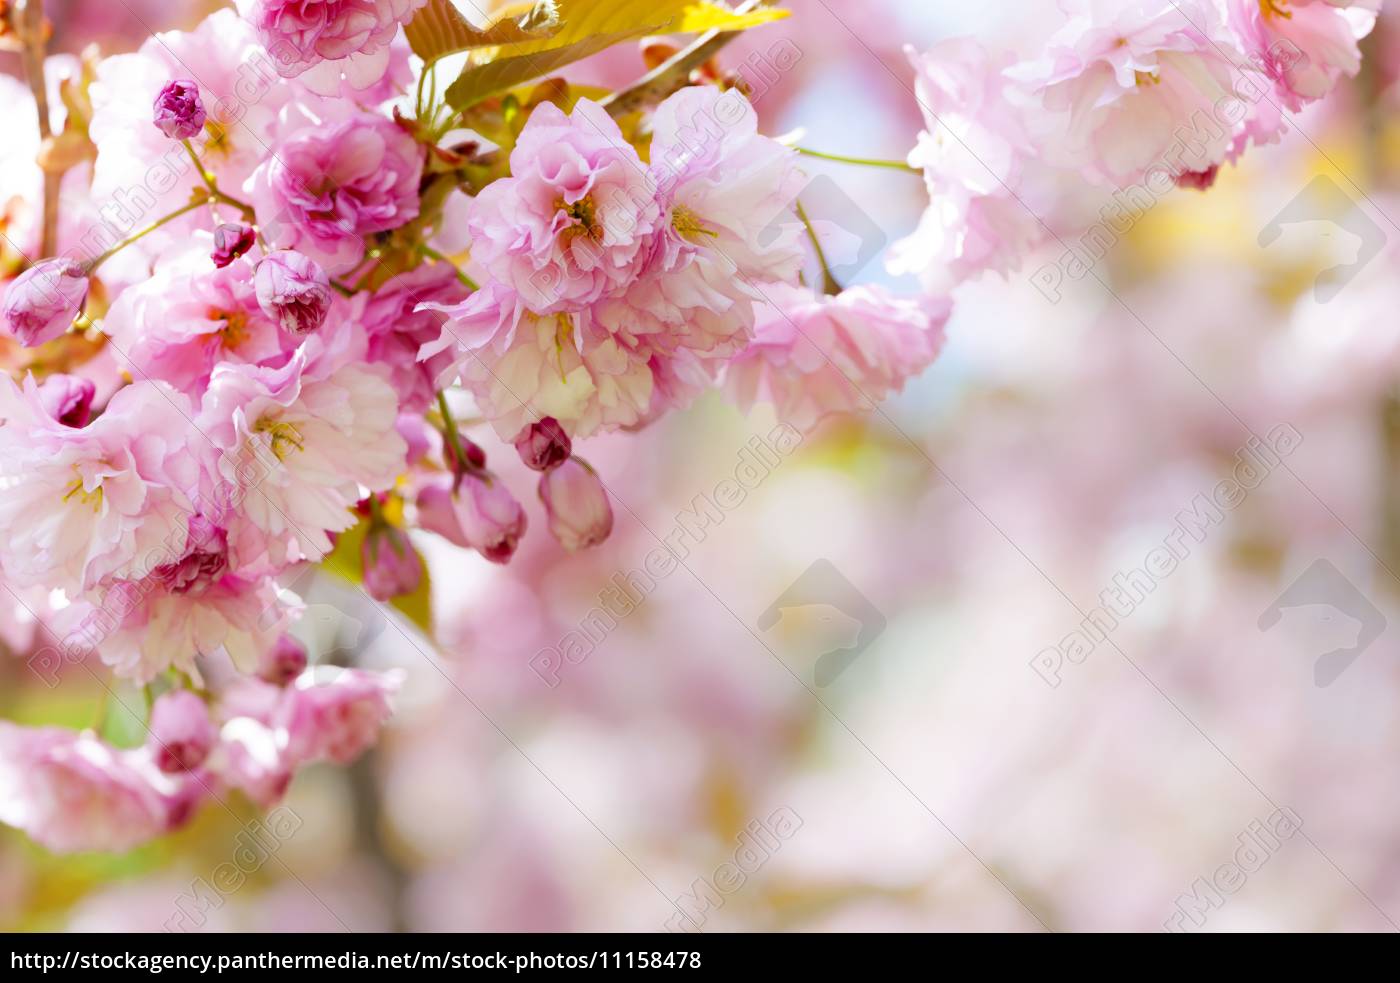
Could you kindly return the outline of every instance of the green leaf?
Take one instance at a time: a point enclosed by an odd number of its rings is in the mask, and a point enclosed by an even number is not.
[[[463,17],[451,0],[430,0],[405,27],[405,33],[413,51],[428,64],[448,55],[470,49],[541,40],[552,35],[558,26],[558,14],[554,0],[542,0],[532,6],[515,4],[483,28],[474,27]]]
[[[369,528],[369,519],[362,519],[357,525],[339,535],[334,548],[320,563],[321,568],[354,584],[363,584],[363,568],[361,556],[361,549]],[[391,599],[390,605],[402,614],[428,637],[432,638],[433,624],[431,605],[431,577],[425,560],[423,564],[423,574],[419,586],[414,592]]]
[[[558,0],[559,27],[549,37],[505,45],[491,51],[478,53],[477,64],[469,64],[447,90],[447,102],[461,111],[486,98],[590,56],[623,41],[650,34],[693,33],[712,30],[737,31],[785,17],[788,11],[763,8],[740,14],[710,0]]]

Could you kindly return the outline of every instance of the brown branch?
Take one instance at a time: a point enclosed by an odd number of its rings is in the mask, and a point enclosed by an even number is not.
[[[47,42],[42,0],[20,0],[11,11],[14,29],[21,46],[20,54],[27,81],[35,100],[41,144],[41,158],[53,138],[44,68]],[[43,172],[43,209],[40,257],[52,256],[56,249],[58,218],[60,175],[45,166]]]
[[[686,85],[691,72],[708,61],[741,32],[712,30],[701,35],[689,46],[683,49],[626,88],[611,94],[599,102],[609,114],[616,118],[658,103]],[[771,0],[746,0],[735,8],[735,13],[746,13]]]

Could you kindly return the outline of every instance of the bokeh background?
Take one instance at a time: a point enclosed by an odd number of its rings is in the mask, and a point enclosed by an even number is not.
[[[690,925],[705,930],[1158,930],[1178,917],[1180,898],[1237,856],[1244,835],[1283,808],[1301,824],[1213,905],[1177,926],[1195,930],[1396,930],[1400,908],[1400,420],[1400,129],[1396,125],[1400,16],[1392,9],[1366,43],[1364,75],[1302,116],[1281,144],[1251,152],[1210,191],[1168,194],[1054,303],[1031,279],[1052,249],[1015,276],[960,287],[946,351],[929,371],[869,418],[824,423],[690,546],[687,559],[550,687],[529,662],[588,620],[601,592],[632,570],[741,464],[743,447],[777,423],[709,398],[640,435],[583,443],[615,495],[616,531],[600,549],[566,557],[545,534],[539,502],[526,502],[535,531],[505,569],[426,537],[438,638],[431,644],[330,581],[302,584],[312,612],[301,630],[319,659],[407,671],[397,713],[378,748],[350,769],[310,768],[296,778],[286,804],[300,822],[242,886],[182,925],[203,930],[667,930],[701,880],[725,889]],[[903,50],[968,32],[1006,48],[1031,38],[1047,3],[932,4],[909,0],[792,0],[793,16],[732,44],[722,61],[731,68],[788,43],[802,56],[755,98],[768,133],[805,129],[804,146],[859,157],[902,158],[921,123]],[[209,806],[190,828],[123,856],[53,857],[11,830],[0,831],[0,929],[157,930],[170,923],[192,888],[243,848],[251,809]],[[1303,441],[1201,539],[1082,660],[1047,669],[1045,650],[1062,642],[1119,576],[1141,567],[1197,497],[1232,474],[1240,447],[1286,423]],[[215,4],[50,0],[58,50],[132,50],[150,30],[192,26]],[[51,691],[23,672],[26,625],[9,623],[0,668],[0,713],[15,720],[83,726],[97,698],[79,682]],[[881,251],[912,229],[927,199],[917,176],[810,160],[881,230]],[[1266,248],[1259,233],[1320,176],[1386,241],[1374,257],[1337,221],[1293,222]],[[1317,685],[1317,656],[1355,641],[1358,596],[1387,626],[1333,682]],[[820,560],[844,587],[767,619],[767,609]],[[1329,585],[1264,631],[1259,620],[1291,583],[1330,564]],[[835,680],[818,680],[817,660],[883,618],[885,628]],[[631,47],[584,64],[583,77],[618,85],[641,74],[641,55]],[[1331,266],[1361,265],[1341,291],[1322,302],[1314,278]],[[495,463],[522,489],[510,450],[480,435]],[[878,255],[851,280],[917,288],[886,275]],[[787,834],[755,838],[753,822]]]

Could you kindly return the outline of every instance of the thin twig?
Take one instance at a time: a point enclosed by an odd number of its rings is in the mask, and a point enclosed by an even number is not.
[[[686,84],[691,72],[708,61],[741,32],[712,30],[701,35],[688,47],[680,51],[629,86],[602,99],[600,103],[612,117],[620,117],[663,100]],[[746,13],[770,0],[746,0],[733,10],[737,14]]]
[[[42,0],[22,0],[13,14],[15,28],[21,42],[21,59],[28,84],[35,99],[41,148],[46,148],[53,137],[44,68],[46,49]],[[44,167],[43,172],[43,210],[39,256],[46,257],[53,255],[56,249],[59,199],[59,175]]]

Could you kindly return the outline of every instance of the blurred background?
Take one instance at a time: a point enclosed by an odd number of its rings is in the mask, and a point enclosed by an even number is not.
[[[304,770],[286,799],[296,830],[261,842],[258,869],[239,888],[192,905],[192,887],[245,849],[258,817],[238,803],[206,808],[190,828],[126,855],[52,856],[10,829],[0,831],[0,929],[235,930],[1058,930],[1396,930],[1400,910],[1400,446],[1399,127],[1400,16],[1392,9],[1367,41],[1364,75],[1302,116],[1281,144],[1252,151],[1209,191],[1165,195],[1081,277],[1048,294],[1034,278],[1063,248],[1035,257],[1019,275],[960,287],[943,357],[897,399],[866,419],[828,422],[781,453],[757,454],[778,420],[743,416],[714,396],[642,433],[581,444],[615,495],[616,531],[601,548],[568,557],[546,536],[539,502],[527,501],[533,532],[505,569],[425,536],[437,628],[435,645],[328,580],[298,584],[311,606],[302,631],[318,658],[408,672],[396,714],[379,746],[353,767]],[[804,128],[804,147],[862,157],[902,159],[922,125],[903,48],[973,33],[995,48],[1024,42],[1043,3],[930,4],[909,0],[792,0],[793,16],[733,43],[721,61],[734,71],[797,50],[753,97],[769,134]],[[846,280],[918,289],[883,272],[883,253],[914,226],[927,200],[919,177],[808,159],[874,226],[872,253]],[[152,30],[192,27],[215,4],[49,0],[58,51],[131,50]],[[49,691],[14,658],[0,663],[0,714],[28,723],[86,724],[95,698],[78,683]],[[1181,516],[1238,472],[1243,447],[1283,426],[1300,436],[1218,517],[1180,536]],[[744,499],[701,530],[686,515],[756,455],[767,461]],[[621,85],[643,72],[631,46],[585,64],[580,77]],[[687,565],[654,577],[645,564],[661,541],[685,543]],[[1116,625],[1095,637],[1080,625],[1118,584]],[[529,488],[509,448],[477,435],[509,482]],[[629,577],[639,601],[617,619],[596,612]],[[1303,215],[1321,190],[1349,208]],[[4,646],[26,653],[25,625],[9,624]],[[1261,233],[1292,206],[1277,238],[1261,246]],[[856,645],[856,658],[823,665],[823,654]],[[1158,549],[1176,540],[1169,572]]]

